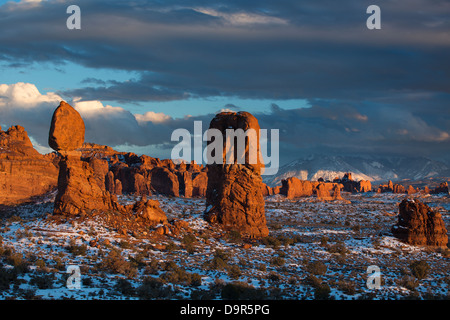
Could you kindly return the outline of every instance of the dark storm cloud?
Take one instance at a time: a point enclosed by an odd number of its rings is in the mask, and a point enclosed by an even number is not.
[[[66,30],[66,3],[46,1],[27,9],[12,3],[0,7],[0,60],[17,66],[42,61],[62,64],[69,61],[93,68],[108,68],[133,71],[139,76],[126,82],[97,80],[89,75],[81,87],[58,93],[70,99],[116,101],[120,104],[147,101],[165,101],[222,96],[270,100],[309,99],[312,108],[284,110],[274,105],[268,113],[256,114],[263,127],[280,129],[281,149],[286,154],[295,154],[291,150],[366,153],[419,153],[425,155],[447,152],[450,132],[449,98],[450,94],[450,18],[450,2],[437,0],[385,1],[379,3],[382,10],[382,30],[370,31],[366,28],[366,8],[374,1],[264,1],[210,1],[194,0],[190,1],[77,1],[82,10],[82,30]],[[191,127],[195,117],[154,122],[138,123],[134,115],[125,110],[105,108],[86,117],[88,136],[96,142],[112,145],[126,144],[141,146],[152,144],[170,144],[170,133],[177,127]],[[206,127],[213,115],[200,116]]]
[[[44,2],[32,9],[18,9],[16,4],[0,7],[0,28],[7,31],[0,34],[0,56],[16,63],[27,61],[72,61],[94,68],[111,68],[138,71],[141,75],[139,79],[105,86],[80,88],[67,91],[67,95],[78,95],[86,99],[126,101],[168,101],[191,97],[226,96],[267,99],[322,98],[355,98],[381,96],[387,91],[400,90],[448,91],[450,87],[449,64],[443,58],[449,54],[450,39],[448,35],[450,7],[445,1],[421,1],[402,3],[388,0],[382,4],[383,30],[369,31],[365,26],[367,1],[287,1],[228,1],[222,2],[200,1],[144,1],[130,2],[78,1],[82,11],[82,30],[73,31],[65,29],[65,3]]]

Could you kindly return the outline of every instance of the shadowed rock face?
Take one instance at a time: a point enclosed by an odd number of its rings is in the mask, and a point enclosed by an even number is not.
[[[440,213],[434,211],[428,206],[417,200],[418,199],[412,200],[404,199],[399,206],[398,223],[391,228],[393,235],[401,240],[413,245],[442,246],[446,246],[448,242],[447,230],[446,230],[444,222]]]
[[[225,228],[239,231],[242,235],[250,237],[263,237],[267,236],[269,232],[267,227],[264,208],[263,185],[261,177],[261,170],[264,166],[260,161],[259,130],[260,128],[257,119],[249,113],[245,112],[236,113],[230,112],[225,112],[216,115],[210,124],[210,129],[217,129],[222,133],[224,144],[226,139],[226,129],[242,129],[245,131],[249,129],[254,129],[257,133],[257,137],[256,141],[249,140],[249,143],[245,147],[245,152],[246,160],[244,164],[207,164],[207,170],[208,181],[206,193],[206,209],[204,215],[205,219],[211,223],[219,223]],[[258,156],[255,163],[249,163],[250,156],[248,154],[252,150],[256,150]],[[223,158],[226,159],[226,149],[224,145],[223,148]],[[248,146],[252,142],[256,143],[256,146]]]

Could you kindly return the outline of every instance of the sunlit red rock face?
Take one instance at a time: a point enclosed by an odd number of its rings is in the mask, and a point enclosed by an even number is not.
[[[263,165],[260,161],[259,154],[260,150],[259,141],[259,132],[260,128],[257,119],[248,112],[223,112],[216,115],[210,123],[210,129],[218,129],[222,134],[225,145],[226,129],[241,129],[245,131],[249,129],[255,130],[257,134],[256,142],[249,140],[245,147],[245,164],[226,164],[226,149],[224,144],[222,152],[224,163],[220,164],[207,164],[208,183],[206,193],[206,208],[204,216],[208,222],[221,224],[224,228],[238,230],[243,236],[254,237],[266,237],[269,232],[267,227],[264,208],[263,185],[261,177],[261,169]],[[257,155],[255,163],[250,163],[251,155],[251,150],[256,151]],[[257,143],[251,147],[249,143]]]
[[[289,199],[301,197],[312,196],[314,192],[314,186],[312,182],[307,180],[301,180],[295,177],[291,177],[286,179],[282,180],[282,185],[280,189],[280,194],[284,195]]]
[[[50,147],[56,151],[71,151],[82,147],[85,135],[85,126],[83,120],[77,111],[71,106],[62,100],[60,104],[54,112],[51,123],[48,142]]]
[[[397,224],[393,226],[391,230],[394,236],[409,244],[416,245],[439,246],[443,247],[447,245],[448,241],[447,231],[444,222],[440,213],[433,211],[430,207],[415,199],[411,200],[405,199],[399,204],[399,212]]]
[[[54,155],[42,155],[34,149],[26,131],[20,126],[12,126],[6,131],[0,131],[0,204],[13,204],[23,202],[28,200],[32,197],[42,195],[56,188],[58,175],[57,161]]]

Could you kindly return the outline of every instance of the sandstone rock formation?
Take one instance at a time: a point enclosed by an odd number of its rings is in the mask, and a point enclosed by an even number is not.
[[[6,131],[0,131],[0,204],[15,204],[26,201],[35,196],[39,196],[56,189],[58,176],[58,164],[56,155],[52,154],[46,155],[42,155],[34,149],[26,131],[22,126],[12,126]]]
[[[315,188],[314,190],[317,197],[317,199],[324,201],[328,201],[332,200],[332,198],[330,194],[330,191],[325,182],[320,182]]]
[[[364,180],[356,181],[352,179],[352,174],[350,173],[346,173],[342,178],[338,178],[338,177],[333,180],[334,183],[339,183],[343,185],[343,191],[355,193],[358,192],[368,192],[372,191],[372,186],[370,181],[368,180]]]
[[[177,175],[167,167],[157,167],[153,169],[152,168],[150,177],[152,189],[156,192],[166,195],[178,197],[179,195],[179,181]]]
[[[84,126],[83,121],[77,112],[67,104],[62,102],[53,115],[50,133],[49,142],[53,148],[62,154],[59,163],[58,190],[54,206],[54,214],[82,216],[90,216],[100,213],[108,215],[109,211],[118,213],[109,223],[123,224],[127,222],[138,220],[148,225],[154,225],[161,222],[166,222],[167,218],[160,208],[158,201],[148,200],[142,200],[132,205],[122,206],[110,191],[121,192],[122,184],[109,169],[109,164],[107,160],[101,159],[91,155],[88,159],[81,159],[81,151],[72,151],[83,146],[84,132]],[[135,172],[131,177],[134,191],[139,194],[147,194],[149,190],[149,185],[143,175]]]
[[[359,180],[356,187],[357,192],[371,192],[372,190],[372,186],[370,181],[368,180]]]
[[[404,199],[399,206],[398,222],[391,229],[394,236],[409,244],[416,245],[439,246],[446,246],[448,242],[447,230],[446,230],[444,222],[440,213],[432,210],[430,207],[415,199]]]
[[[414,194],[418,192],[412,185],[409,185],[408,189],[406,191],[407,194],[410,195]]]
[[[192,192],[192,196],[195,197],[205,197],[206,195],[207,185],[208,179],[207,172],[199,172],[193,174],[192,185],[193,189]]]
[[[233,113],[235,112],[223,112],[216,115],[212,120],[210,124],[210,129],[217,129],[222,133],[224,142],[226,141],[225,137],[226,129],[241,129],[245,131],[252,129],[256,131],[257,135],[257,141],[248,141],[245,146],[245,163],[241,164],[237,163],[233,164],[226,163],[226,149],[224,145],[222,152],[224,161],[222,164],[218,163],[208,164],[207,167],[208,182],[206,194],[206,209],[204,215],[205,220],[211,223],[218,223],[227,229],[233,229],[239,231],[242,235],[250,237],[263,237],[267,236],[269,232],[267,228],[264,207],[264,200],[262,189],[261,169],[263,166],[258,156],[254,164],[250,163],[251,155],[249,154],[250,150],[255,150],[259,156],[260,151],[259,140],[259,132],[260,128],[257,119],[249,113],[245,112]],[[256,142],[256,145],[249,145]]]
[[[441,182],[439,186],[433,189],[430,193],[435,194],[437,194],[442,193],[447,194],[449,193],[449,189],[448,182]]]
[[[306,180],[301,180],[295,177],[290,177],[282,180],[282,185],[280,189],[279,188],[279,193],[285,195],[289,199],[308,196],[313,196],[313,182]]]

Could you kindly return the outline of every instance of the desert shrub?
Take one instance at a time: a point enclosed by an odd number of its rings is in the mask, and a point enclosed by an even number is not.
[[[227,268],[228,275],[233,279],[237,279],[242,275],[242,271],[240,269],[238,265],[232,265]]]
[[[270,261],[271,264],[275,266],[283,266],[285,263],[285,259],[281,257],[277,256],[273,257],[272,258]]]
[[[323,284],[323,283],[321,284],[315,288],[314,294],[314,298],[317,300],[326,300],[330,298],[330,294],[331,290],[329,286],[327,284]]]
[[[280,240],[272,236],[268,236],[263,238],[262,237],[261,242],[262,244],[269,247],[278,248],[281,244]]]
[[[20,229],[16,230],[15,235],[17,240],[24,238],[31,238],[33,236],[32,232],[31,232],[26,228],[22,229]]]
[[[53,287],[53,282],[54,278],[53,274],[43,273],[39,273],[32,276],[29,283],[31,285],[33,285],[40,289],[49,289]]]
[[[315,288],[321,285],[322,281],[317,277],[314,275],[310,274],[305,277],[305,283]]]
[[[134,294],[135,292],[134,288],[130,282],[126,279],[120,278],[116,283],[115,287],[114,288],[115,290],[124,295],[130,296]]]
[[[174,284],[184,285],[189,286],[197,286],[201,285],[201,277],[199,274],[191,273],[188,272],[184,269],[175,265],[170,267],[170,270],[161,275],[160,277],[164,282],[168,282]]]
[[[327,266],[321,261],[315,261],[308,263],[308,265],[306,266],[306,270],[312,274],[317,275],[321,275],[325,274],[327,270]]]
[[[147,277],[140,286],[136,289],[136,293],[139,299],[144,300],[170,298],[173,294],[173,290],[169,287],[165,287],[161,279],[151,277]]]
[[[189,254],[191,254],[195,252],[195,244],[197,241],[196,237],[192,234],[185,234],[181,240],[181,243],[185,246],[186,250]]]
[[[267,270],[267,266],[265,264],[261,263],[260,263],[257,268],[258,268],[259,271],[265,271]]]
[[[212,260],[209,263],[210,268],[217,270],[222,270],[227,268],[228,266],[228,262],[230,258],[230,255],[224,251],[220,249],[216,249],[213,256]]]
[[[120,251],[116,250],[111,250],[107,255],[103,257],[102,261],[98,264],[98,268],[103,271],[122,274],[128,277],[133,277],[137,274],[137,270],[135,266],[131,263],[125,260]]]
[[[172,252],[178,249],[177,245],[172,241],[169,241],[166,246],[166,250],[169,252]]]
[[[10,248],[6,248],[3,253],[4,258],[6,263],[12,265],[16,271],[16,272],[20,273],[24,273],[28,272],[29,262],[25,259],[21,253],[18,253],[13,250],[15,249]]]
[[[341,242],[342,241],[338,241],[334,244],[329,246],[328,248],[328,252],[333,253],[337,253],[341,255],[344,255],[348,253],[348,249],[346,248],[345,243]]]
[[[345,294],[350,295],[354,295],[356,292],[355,284],[353,282],[341,280],[341,281],[338,282],[338,286],[341,291]]]
[[[9,289],[10,285],[16,282],[18,273],[13,269],[8,269],[3,267],[3,266],[1,267],[0,268],[0,291],[7,290]]]
[[[146,265],[145,260],[145,259],[147,256],[147,254],[145,252],[141,251],[142,252],[138,252],[133,258],[133,256],[129,256],[129,259],[132,264],[137,268],[142,267]]]
[[[196,237],[192,234],[188,233],[189,234],[185,234],[181,240],[181,243],[187,246],[188,245],[192,245],[197,242],[197,241]]]
[[[281,244],[285,246],[291,245],[295,243],[295,239],[286,235],[281,235],[277,236],[277,239],[280,243]]]
[[[267,279],[271,282],[279,282],[281,280],[281,276],[276,272],[274,271],[272,271],[267,275]]]
[[[235,282],[228,283],[224,286],[223,286],[221,294],[222,299],[231,300],[260,300],[266,297],[264,290],[256,288],[244,282],[234,281]]]
[[[69,244],[67,248],[68,252],[72,254],[74,256],[84,256],[86,255],[87,245],[85,244],[77,245],[75,239],[72,239]]]
[[[120,241],[118,245],[119,245],[120,248],[124,249],[128,249],[132,248],[132,246],[128,241],[124,240],[123,240],[121,241]]]
[[[403,287],[409,290],[415,291],[419,284],[419,281],[409,276],[404,276],[398,281],[398,285]]]
[[[151,274],[155,275],[158,274],[159,270],[159,265],[157,260],[151,260],[146,266],[144,272],[146,274]]]
[[[206,290],[198,289],[196,290],[191,290],[190,299],[191,300],[213,300],[215,297],[214,293],[209,290]]]
[[[228,237],[229,241],[237,243],[241,241],[242,239],[241,233],[239,231],[235,230],[230,230],[227,234],[227,239]]]
[[[416,261],[410,264],[409,266],[412,273],[416,278],[420,280],[426,278],[428,275],[431,269],[428,263],[424,260],[419,260],[421,261]]]
[[[320,245],[323,246],[327,246],[328,244],[328,242],[329,238],[325,236],[322,236],[320,240]]]

